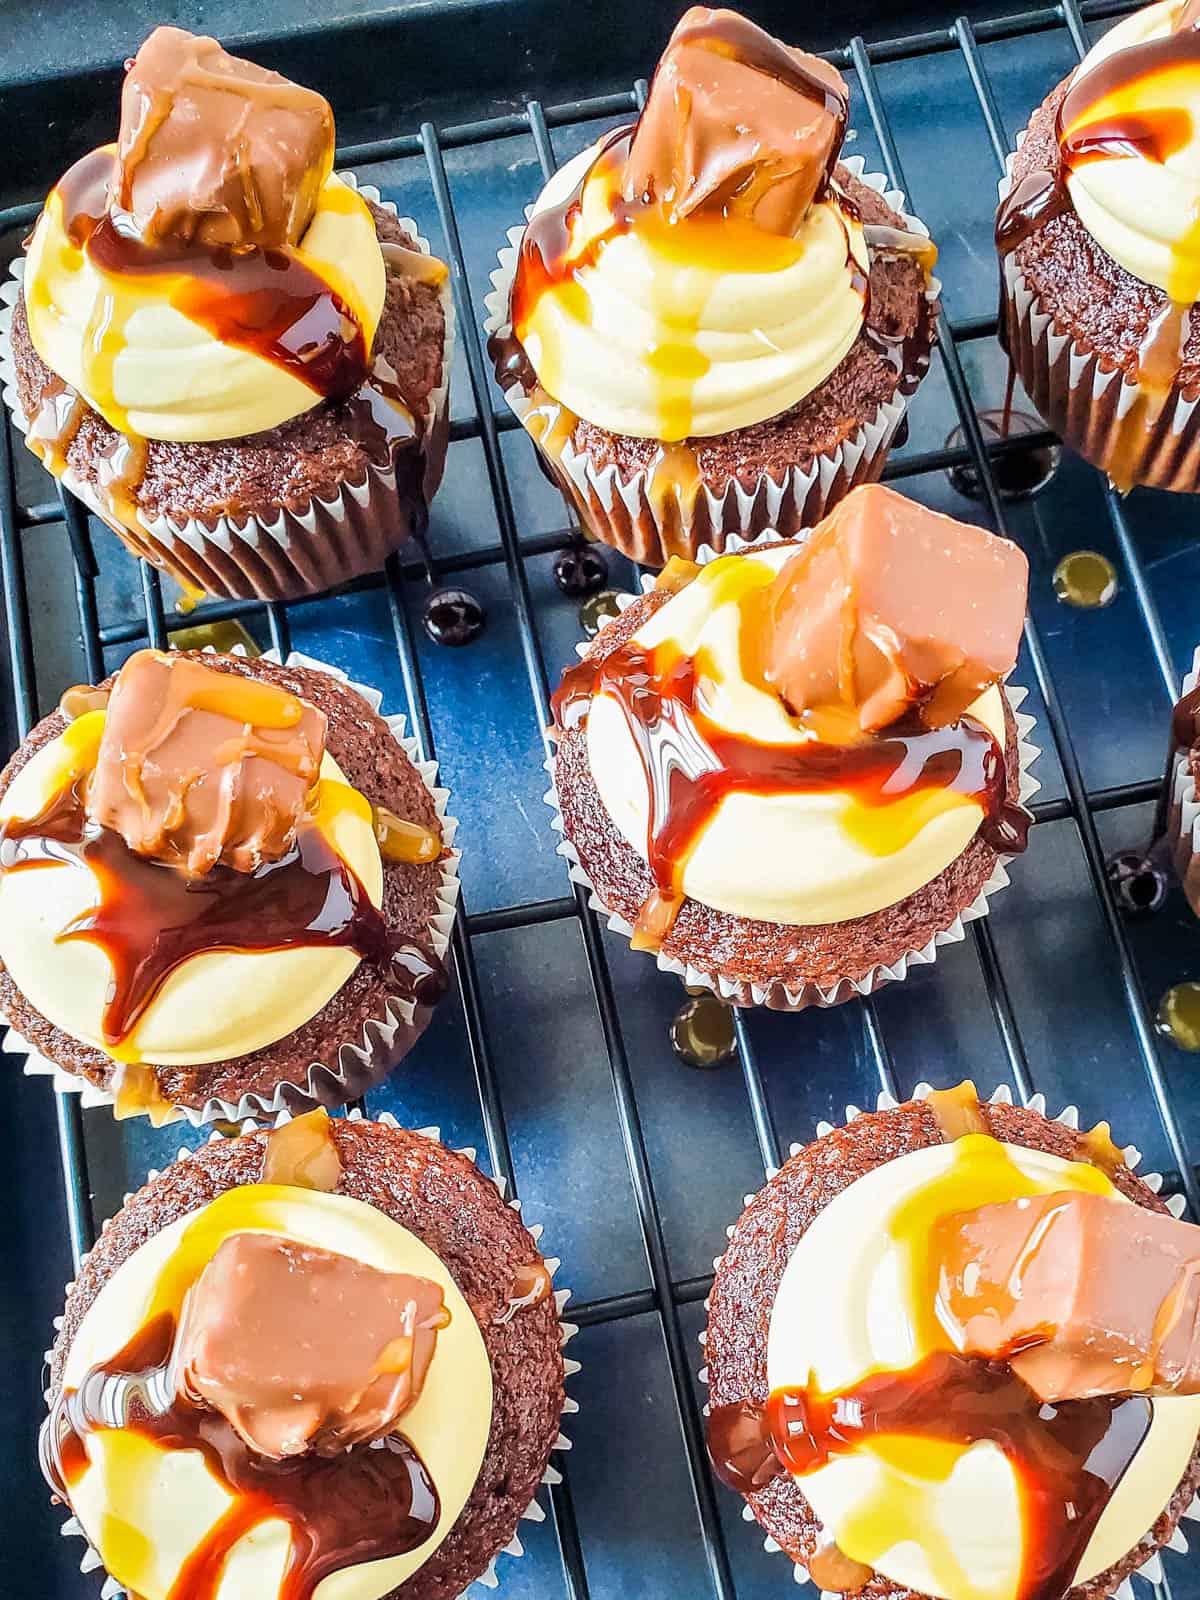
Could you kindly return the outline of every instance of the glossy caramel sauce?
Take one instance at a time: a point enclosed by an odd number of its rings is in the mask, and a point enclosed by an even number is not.
[[[212,1477],[229,1493],[233,1502],[190,1553],[173,1582],[168,1600],[215,1600],[234,1546],[257,1526],[276,1518],[288,1524],[290,1543],[278,1600],[308,1600],[325,1577],[346,1567],[406,1553],[424,1543],[435,1531],[441,1510],[436,1489],[413,1445],[401,1436],[392,1436],[381,1450],[361,1447],[329,1457],[306,1455],[275,1462],[251,1452],[222,1415],[175,1393],[168,1408],[159,1414],[136,1400],[171,1362],[177,1314],[165,1309],[152,1315],[124,1349],[89,1373],[78,1391],[64,1391],[56,1401],[39,1440],[43,1469],[54,1491],[69,1504],[71,1491],[89,1467],[88,1438],[106,1428],[106,1422],[89,1411],[85,1398],[97,1380],[122,1376],[130,1380],[130,1408],[114,1437],[110,1463],[131,1483],[149,1486],[159,1453],[181,1450],[198,1451]],[[115,1574],[136,1565],[143,1532],[111,1517],[106,1528],[105,1554]]]
[[[219,864],[201,878],[189,878],[168,866],[133,853],[121,835],[91,822],[85,808],[86,773],[75,772],[33,819],[6,819],[0,829],[0,873],[64,866],[88,868],[97,880],[98,902],[59,935],[60,940],[82,939],[101,947],[112,965],[113,981],[101,1019],[106,1050],[117,1055],[129,1049],[136,1024],[172,972],[194,955],[215,951],[262,951],[314,946],[347,948],[378,967],[400,997],[431,1006],[445,989],[445,971],[437,955],[421,941],[390,930],[355,874],[311,817],[302,822],[290,853],[247,874]]]
[[[1094,1166],[1111,1178],[1119,1171],[1125,1169],[1127,1165],[1123,1150],[1116,1146],[1112,1138],[1110,1125],[1107,1120],[1101,1120],[1090,1129],[1078,1132],[1074,1159]]]
[[[952,1142],[972,1133],[987,1134],[989,1130],[974,1083],[970,1080],[964,1080],[953,1088],[931,1091],[923,1102],[934,1118],[944,1141]]]
[[[401,818],[384,806],[376,804],[372,806],[372,827],[383,859],[395,863],[426,864],[440,860],[443,847],[442,835],[438,828]]]
[[[520,1311],[542,1304],[552,1294],[552,1281],[550,1273],[542,1259],[538,1259],[517,1268],[510,1285],[505,1306],[493,1319],[493,1323],[499,1325],[508,1324]]]
[[[343,1170],[331,1120],[325,1108],[319,1107],[274,1128],[267,1138],[260,1181],[267,1185],[298,1187],[328,1193],[337,1192]]]
[[[997,248],[1002,258],[1055,218],[1073,210],[1067,184],[1070,173],[1093,161],[1136,156],[1162,165],[1194,136],[1192,115],[1182,107],[1136,107],[1137,86],[1163,74],[1200,69],[1200,35],[1192,18],[1185,12],[1173,33],[1116,51],[1073,82],[1059,106],[1056,123],[1059,154],[1058,169],[1033,171],[1011,190],[997,211],[995,233]],[[1190,333],[1191,308],[1200,290],[1195,264],[1200,237],[1200,218],[1177,247],[1165,305],[1149,327],[1138,352],[1139,392],[1126,416],[1127,461],[1118,450],[1109,466],[1109,476],[1119,489],[1128,489],[1133,483],[1136,426],[1128,426],[1129,417],[1145,431],[1153,431],[1172,392]]]
[[[876,1573],[871,1566],[854,1560],[845,1554],[832,1539],[823,1538],[806,1563],[811,1581],[823,1592],[854,1594],[860,1592]]]
[[[682,881],[690,855],[726,797],[732,794],[846,793],[854,801],[842,822],[864,847],[884,855],[905,846],[937,811],[963,800],[978,802],[984,813],[979,835],[997,852],[1014,853],[1024,850],[1031,818],[1025,809],[1009,800],[1005,754],[989,730],[968,714],[949,727],[927,730],[913,714],[877,734],[834,742],[819,729],[807,744],[765,744],[718,727],[703,710],[705,676],[712,670],[702,651],[692,658],[670,641],[648,650],[630,639],[604,657],[590,656],[566,670],[552,702],[559,734],[584,726],[593,697],[606,693],[618,703],[640,758],[650,801],[646,853],[654,887],[634,928],[634,947],[656,949],[668,933],[684,897]],[[726,595],[753,609],[775,574],[757,563],[737,563],[725,571]],[[743,646],[743,671],[769,693],[760,667]],[[742,613],[742,638],[756,636],[756,617]]]

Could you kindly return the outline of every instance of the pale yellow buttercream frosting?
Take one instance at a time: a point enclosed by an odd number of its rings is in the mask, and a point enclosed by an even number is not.
[[[1103,125],[1117,118],[1164,109],[1182,111],[1191,117],[1192,135],[1161,162],[1144,154],[1110,155],[1082,162],[1068,175],[1067,185],[1074,208],[1085,228],[1110,256],[1143,281],[1158,286],[1179,303],[1191,305],[1200,293],[1200,69],[1187,62],[1142,75],[1089,107],[1082,122]],[[1122,49],[1165,37],[1174,31],[1186,0],[1161,0],[1119,21],[1090,51],[1077,70],[1073,84],[1084,82],[1090,71]]]
[[[400,1426],[428,1468],[440,1499],[440,1516],[433,1536],[408,1554],[344,1568],[319,1582],[313,1600],[378,1600],[426,1563],[453,1526],[474,1487],[492,1423],[492,1376],[486,1348],[475,1318],[444,1263],[413,1234],[373,1207],[344,1195],[261,1184],[232,1192],[247,1204],[234,1214],[254,1219],[213,1229],[198,1270],[231,1232],[266,1231],[350,1257],[378,1269],[424,1277],[440,1284],[451,1321],[441,1332],[421,1395]],[[122,1430],[101,1430],[87,1435],[88,1466],[71,1488],[72,1509],[111,1575],[142,1600],[167,1600],[181,1565],[231,1503],[229,1492],[214,1478],[197,1451],[164,1450],[140,1435]],[[72,1343],[62,1376],[63,1387],[75,1388],[88,1371],[119,1352],[143,1326],[167,1260],[188,1228],[213,1208],[177,1220],[134,1251],[108,1279],[89,1308]],[[213,1600],[268,1600],[279,1592],[290,1540],[287,1525],[277,1517],[259,1524],[234,1546]]]
[[[543,389],[577,416],[613,432],[667,441],[723,433],[768,419],[798,403],[828,377],[854,343],[865,320],[861,279],[870,269],[861,223],[841,204],[835,187],[828,199],[812,206],[795,238],[782,238],[741,219],[692,217],[670,225],[648,217],[610,239],[563,284],[540,293],[528,319],[517,331]],[[572,249],[611,228],[607,185],[599,176],[584,183],[581,210],[572,225]],[[600,147],[595,145],[557,172],[538,199],[535,212],[563,202],[593,163]]]
[[[729,914],[793,925],[827,924],[869,914],[899,901],[936,877],[970,844],[983,818],[983,807],[971,797],[941,790],[931,805],[943,805],[899,847],[882,853],[869,847],[870,828],[854,826],[857,804],[849,794],[812,792],[768,795],[740,792],[727,794],[701,833],[683,868],[682,889],[688,897]],[[768,580],[795,552],[795,545],[781,544],[718,559],[648,619],[633,637],[647,649],[672,639],[687,656],[701,652],[717,671],[704,682],[704,712],[720,727],[763,743],[799,746],[812,736],[795,724],[779,697],[748,681],[743,672],[740,633],[743,617],[736,596],[723,587],[723,571],[730,561],[760,563]],[[645,769],[618,701],[602,691],[592,699],[587,724],[589,766],[606,811],[628,844],[645,860],[649,798]],[[992,687],[969,710],[1004,747],[1006,735],[1003,691]]]
[[[121,1052],[155,1065],[184,1066],[234,1059],[285,1037],[320,1011],[352,975],[360,958],[347,948],[312,946],[273,951],[216,951],[190,957],[170,974],[143,1014]],[[85,940],[58,941],[62,929],[97,903],[100,888],[90,868],[74,863],[0,874],[0,959],[25,997],[49,1021],[79,1041],[104,1051],[102,1013],[112,977],[111,961],[100,946]],[[60,789],[75,748],[94,753],[105,713],[87,713],[95,726],[83,728],[84,718],[41,748],[16,776],[0,800],[0,817],[33,818]],[[382,902],[383,867],[365,799],[361,804],[322,808],[317,818],[334,848],[352,868],[376,907]],[[326,751],[320,776],[346,783],[337,763]]]
[[[986,1441],[966,1448],[913,1440],[910,1450],[865,1449],[839,1457],[799,1479],[804,1494],[838,1547],[899,1585],[946,1600],[1011,1600],[1017,1595],[1026,1539],[1014,1469],[998,1447]],[[827,1393],[849,1388],[877,1369],[905,1369],[930,1352],[919,1330],[929,1323],[912,1315],[908,1257],[890,1230],[896,1216],[951,1171],[967,1141],[922,1148],[882,1164],[849,1185],[824,1207],[801,1237],[783,1274],[772,1310],[766,1355],[769,1388],[814,1386]],[[1145,1536],[1169,1502],[1187,1466],[1200,1430],[1200,1396],[1155,1398],[1151,1428],[1100,1518],[1074,1578],[1085,1583],[1121,1558]],[[1097,1168],[1019,1146],[998,1144],[984,1136],[984,1143],[1007,1155],[1033,1193],[1099,1189],[1127,1202]],[[949,1209],[968,1209],[980,1200],[956,1187]]]
[[[24,268],[24,295],[31,342],[46,365],[75,390],[118,431],[154,439],[187,442],[230,439],[278,426],[318,404],[321,398],[311,387],[270,359],[224,341],[171,305],[172,273],[113,275],[72,243],[65,229],[60,192],[53,190],[35,229]],[[385,265],[370,211],[363,197],[332,173],[318,193],[315,214],[294,253],[333,289],[359,323],[369,351],[385,301]]]

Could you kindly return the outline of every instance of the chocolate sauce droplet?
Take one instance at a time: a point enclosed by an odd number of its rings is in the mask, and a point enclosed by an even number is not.
[[[1115,597],[1119,587],[1118,574],[1112,562],[1098,551],[1080,550],[1066,555],[1055,568],[1052,579],[1055,596],[1061,603],[1084,609],[1097,609],[1108,605]]]
[[[1161,909],[1167,895],[1167,877],[1160,865],[1150,856],[1139,850],[1124,850],[1114,854],[1106,861],[1106,875],[1121,913],[1130,919],[1147,916]]]
[[[604,557],[592,544],[571,545],[559,553],[554,562],[554,579],[560,590],[568,597],[581,600],[603,588],[608,578],[608,567]]]
[[[687,1065],[700,1069],[708,1069],[721,1065],[732,1057],[736,1049],[732,1008],[709,993],[687,1000],[677,1011],[670,1028],[671,1044],[676,1053]]]
[[[468,591],[461,589],[442,589],[430,595],[424,608],[422,623],[427,636],[436,644],[451,647],[460,647],[473,641],[483,629],[486,619],[486,614],[480,602]]]
[[[1156,1030],[1180,1049],[1189,1052],[1200,1052],[1200,982],[1188,980],[1173,986],[1161,997],[1156,1016]]]
[[[1026,448],[1012,449],[992,456],[992,472],[998,492],[1004,501],[1017,501],[1032,498],[1049,484],[1058,469],[1062,451],[1058,445],[1039,442]],[[1044,425],[1039,418],[1024,412],[1001,408],[979,411],[978,418],[985,441],[1044,433]],[[947,469],[947,477],[956,491],[967,498],[982,501],[986,496],[973,460]],[[946,449],[962,449],[965,443],[962,427],[956,427],[945,440]]]
[[[588,638],[594,638],[606,621],[620,614],[619,595],[616,590],[604,589],[594,594],[580,606],[578,616],[581,627]]]

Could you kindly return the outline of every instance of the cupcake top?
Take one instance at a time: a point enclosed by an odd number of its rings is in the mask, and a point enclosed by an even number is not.
[[[50,193],[29,245],[23,297],[33,348],[54,374],[119,432],[132,438],[177,441],[227,440],[273,428],[327,399],[344,400],[363,390],[386,290],[385,257],[367,201],[332,173],[335,124],[323,97],[225,52],[215,40],[162,26],[148,37],[129,67],[122,95],[119,140],[82,158]],[[67,395],[59,418],[39,415],[29,435],[34,447],[61,452],[74,418]],[[413,434],[412,415],[395,392],[389,430]],[[387,386],[376,383],[362,403],[379,407]],[[137,473],[116,462],[113,473],[136,481]]]
[[[846,129],[847,88],[838,71],[820,59],[783,45],[734,12],[692,7],[679,23],[656,70],[645,109],[635,127],[620,129],[562,169],[546,186],[522,239],[510,306],[516,361],[528,363],[544,391],[578,417],[614,433],[669,442],[733,431],[784,412],[818,387],[836,368],[863,330],[870,268],[869,235],[834,171]],[[882,229],[920,254],[928,268],[935,253],[926,239]]]
[[[1015,662],[1025,602],[1028,563],[1015,545],[927,510],[880,486],[855,489],[803,545],[779,544],[721,557],[700,568],[675,561],[659,581],[671,594],[611,653],[596,648],[566,675],[554,701],[558,735],[585,726],[590,770],[605,810],[624,839],[649,864],[656,888],[642,910],[634,937],[649,948],[662,942],[685,896],[732,915],[800,926],[841,922],[892,905],[936,877],[981,831],[997,851],[1022,849],[1029,815],[1009,800],[1007,711],[999,684]]]
[[[435,862],[443,851],[439,830],[382,812],[348,782],[326,745],[326,716],[318,707],[278,684],[210,658],[144,650],[130,658],[109,689],[68,691],[61,704],[67,722],[22,764],[0,799],[0,958],[20,992],[53,1026],[118,1062],[117,1110],[169,1110],[158,1101],[152,1067],[225,1062],[282,1039],[318,1013],[366,961],[377,965],[397,994],[429,1002],[444,982],[440,961],[421,941],[392,931],[382,912],[385,861]]]
[[[997,224],[997,241],[1005,253],[1053,216],[1072,208],[1088,233],[1112,258],[1141,281],[1161,289],[1173,303],[1189,307],[1200,295],[1200,250],[1194,236],[1194,217],[1200,201],[1200,149],[1195,138],[1194,117],[1200,106],[1200,18],[1190,0],[1161,0],[1118,22],[1090,51],[1074,74],[1056,114],[1058,170],[1028,173],[1003,203]]]
[[[42,1437],[43,1462],[53,1488],[70,1506],[113,1578],[144,1600],[220,1593],[224,1600],[380,1599],[427,1565],[452,1532],[476,1486],[497,1406],[488,1333],[445,1260],[417,1234],[431,1219],[412,1215],[413,1227],[346,1191],[342,1160],[421,1163],[423,1141],[366,1127],[379,1137],[344,1141],[323,1112],[314,1112],[267,1135],[259,1180],[229,1184],[217,1174],[216,1196],[163,1225],[120,1258],[73,1324],[70,1345],[56,1367],[56,1397]],[[517,1246],[479,1206],[485,1181],[434,1146],[427,1161],[458,1164],[457,1202],[493,1242],[499,1276],[509,1282],[501,1260]],[[548,1296],[549,1273],[517,1224],[533,1260],[524,1275]],[[132,1202],[153,1219],[150,1190]],[[541,1326],[529,1349],[541,1360]]]
[[[1142,1205],[1104,1123],[1060,1154],[1034,1137],[1012,1143],[995,1136],[970,1083],[927,1101],[946,1143],[915,1137],[904,1109],[847,1128],[847,1153],[856,1168],[803,1226],[773,1294],[765,1352],[768,1396],[713,1408],[709,1440],[719,1472],[744,1494],[759,1495],[776,1476],[791,1475],[824,1529],[810,1569],[822,1587],[859,1589],[876,1574],[891,1585],[948,1600],[1053,1600],[1117,1567],[1108,1594],[1187,1478],[1200,1429],[1200,1230]],[[829,1583],[835,1565],[845,1578],[848,1563],[858,1581]]]

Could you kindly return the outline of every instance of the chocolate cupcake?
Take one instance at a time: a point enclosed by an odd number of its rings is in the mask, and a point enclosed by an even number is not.
[[[1022,741],[1032,723],[1015,712],[1021,698],[1001,685],[1015,660],[1025,603],[1027,561],[1015,546],[872,485],[854,490],[805,542],[777,541],[668,566],[654,585],[601,631],[555,695],[553,791],[564,852],[613,927],[656,954],[659,966],[740,1005],[762,1003],[781,1009],[834,1004],[906,974],[910,963],[933,961],[938,944],[962,938],[964,922],[984,914],[990,894],[1007,883],[1003,862],[1025,845],[1034,750]]]
[[[1180,1516],[1200,1516],[1200,1228],[1178,1221],[1156,1192],[1162,1178],[1134,1176],[1137,1152],[1115,1148],[1106,1122],[1081,1135],[1074,1107],[1049,1121],[1039,1095],[1028,1109],[1013,1107],[1007,1088],[983,1105],[967,1083],[941,1092],[922,1085],[904,1106],[883,1095],[874,1114],[848,1108],[845,1128],[822,1127],[747,1204],[716,1267],[706,1338],[709,1449],[716,1469],[798,1571],[826,1591],[966,1600],[1103,1600],[1133,1572],[1161,1579],[1160,1547],[1187,1550]]]
[[[158,1123],[183,1115],[196,1123],[344,1103],[382,1079],[418,1038],[446,984],[444,964],[457,894],[454,822],[445,816],[446,793],[402,736],[402,719],[377,716],[379,696],[297,655],[284,664],[213,654],[141,651],[100,687],[71,689],[23,743],[0,776],[0,1012],[10,1025],[8,1044],[29,1054],[29,1066],[114,1103],[117,1116],[147,1113]]]
[[[909,395],[928,367],[937,313],[936,252],[923,225],[903,212],[904,199],[854,158],[841,160],[849,92],[838,71],[820,59],[783,45],[734,12],[696,7],[685,13],[666,48],[638,123],[610,134],[554,176],[502,254],[487,301],[489,345],[507,402],[537,443],[544,464],[594,537],[651,566],[773,528],[787,537],[814,523],[854,485],[878,477]]]
[[[1001,183],[996,233],[1002,268],[1001,339],[1030,398],[1063,439],[1125,491],[1137,484],[1193,492],[1200,481],[1200,329],[1191,312],[1200,293],[1200,258],[1193,235],[1200,190],[1196,175],[1189,81],[1200,66],[1199,12],[1186,0],[1163,0],[1119,21],[1035,112]]]
[[[479,1577],[492,1582],[498,1553],[521,1554],[518,1519],[543,1515],[534,1503],[565,1410],[563,1344],[569,1335],[551,1281],[558,1262],[542,1260],[531,1232],[468,1157],[389,1121],[330,1120],[320,1110],[276,1129],[211,1142],[152,1178],[106,1226],[71,1287],[52,1352],[41,1458],[54,1491],[115,1582],[146,1600],[174,1597],[310,1600],[325,1587],[358,1600],[449,1600]]]
[[[447,271],[407,219],[348,174],[333,174],[334,118],[322,96],[224,52],[215,41],[163,26],[150,35],[130,65],[122,94],[119,142],[88,154],[54,187],[2,298],[0,375],[13,420],[50,472],[120,535],[131,551],[173,575],[187,591],[276,600],[326,588],[381,566],[388,554],[424,523],[445,462],[452,313]]]

